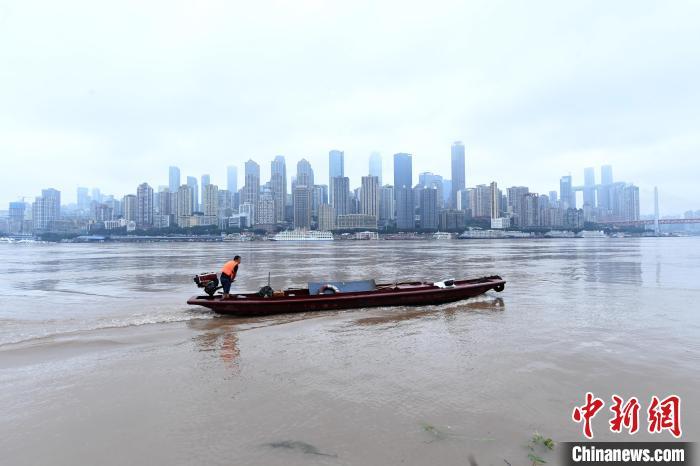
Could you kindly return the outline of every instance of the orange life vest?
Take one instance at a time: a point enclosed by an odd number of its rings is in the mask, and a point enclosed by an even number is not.
[[[221,270],[221,272],[230,277],[234,279],[237,272],[238,265],[235,261],[231,260],[226,263],[225,264]]]

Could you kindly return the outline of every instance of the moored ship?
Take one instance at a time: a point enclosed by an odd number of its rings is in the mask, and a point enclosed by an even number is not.
[[[328,231],[306,230],[300,230],[288,230],[277,233],[272,239],[274,241],[333,241],[334,239],[332,233]]]

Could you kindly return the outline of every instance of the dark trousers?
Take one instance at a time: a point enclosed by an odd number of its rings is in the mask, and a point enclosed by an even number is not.
[[[223,273],[221,273],[220,280],[221,283],[225,294],[229,294],[232,282],[231,277]]]

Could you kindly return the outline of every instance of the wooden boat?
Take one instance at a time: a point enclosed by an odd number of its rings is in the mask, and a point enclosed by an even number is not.
[[[193,296],[186,303],[206,307],[218,313],[245,316],[265,315],[285,313],[391,306],[415,306],[447,303],[462,300],[482,294],[492,289],[499,292],[503,290],[506,282],[499,275],[480,278],[464,280],[447,280],[443,282],[410,282],[387,284],[374,284],[373,280],[361,282],[335,282],[309,284],[309,288],[292,288],[272,294],[270,288],[264,287],[259,293],[233,294],[226,300],[220,295],[211,296],[207,295]]]

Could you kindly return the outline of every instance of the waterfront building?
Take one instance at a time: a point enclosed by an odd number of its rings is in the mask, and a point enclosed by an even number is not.
[[[305,185],[297,185],[293,191],[293,197],[294,219],[293,223],[295,229],[311,229],[311,207],[312,209],[311,190]]]
[[[218,186],[213,184],[208,183],[202,192],[202,212],[205,217],[212,217],[216,219],[219,213],[219,193]]]
[[[492,218],[490,223],[490,227],[493,229],[506,229],[510,227],[510,220],[512,220],[508,217],[500,217],[496,218]]]
[[[334,230],[336,226],[335,221],[336,216],[335,211],[332,205],[325,203],[319,204],[318,215],[318,229],[324,231],[329,231]]]
[[[550,204],[553,206],[557,206],[558,202],[558,195],[557,191],[549,191],[548,195],[549,197]]]
[[[299,185],[305,186],[309,189],[313,187],[314,183],[314,173],[310,163],[305,159],[301,159],[297,164],[297,169],[296,184]]]
[[[189,184],[184,184],[178,189],[177,196],[177,203],[176,201],[177,208],[176,215],[177,219],[176,220],[179,227],[189,226],[189,218],[194,214],[193,197],[192,193],[193,189]]]
[[[53,228],[55,223],[59,221],[61,213],[60,208],[60,191],[52,188],[42,190],[42,196],[36,197],[32,209],[33,230],[44,231],[49,231]]]
[[[81,211],[85,211],[89,209],[90,205],[90,197],[88,193],[88,187],[77,187],[77,206]]]
[[[491,218],[491,190],[490,186],[481,184],[475,187],[473,193],[474,195],[470,196],[470,206],[474,217],[479,218]]]
[[[411,154],[405,153],[398,153],[394,155],[394,184],[395,188],[404,187],[410,188],[413,186],[412,175],[412,158]]]
[[[451,187],[450,206],[457,209],[457,192],[465,189],[466,185],[465,147],[461,141],[457,141],[452,144],[451,151]]]
[[[450,209],[446,209],[439,212],[439,217],[438,226],[441,231],[462,231],[466,224],[466,213],[464,210]]]
[[[319,209],[320,205],[324,204],[328,204],[328,187],[325,185],[314,185],[312,189],[312,217],[318,217],[319,213]]]
[[[344,215],[350,213],[350,198],[349,177],[339,177],[332,178],[331,191],[332,194],[331,199],[331,204],[333,207],[336,215]]]
[[[382,184],[382,160],[381,156],[379,152],[371,152],[369,159],[369,176],[376,176],[380,187]]]
[[[137,214],[137,196],[132,194],[128,194],[123,197],[122,201],[123,213],[123,218],[129,221],[136,222]]]
[[[521,206],[520,210],[522,215],[520,226],[527,228],[537,227],[540,226],[539,221],[539,204],[538,206],[539,196],[537,193],[526,193],[521,199]]]
[[[334,183],[335,178],[340,177],[345,177],[344,170],[344,151],[332,150],[329,153],[329,187],[330,203],[335,206],[334,199],[335,192]]]
[[[204,194],[206,187],[207,186],[211,184],[210,179],[210,175],[204,173],[201,177],[201,184],[200,188],[201,190],[200,201],[199,210],[203,212],[204,210]]]
[[[190,188],[190,192],[192,197],[191,205],[194,213],[199,210],[199,190],[198,185],[197,178],[192,176],[187,176],[187,184]]]
[[[610,215],[613,204],[612,199],[613,179],[612,168],[609,164],[601,167],[601,183],[597,187],[597,202],[596,206],[600,209],[605,216]]]
[[[338,215],[336,221],[336,230],[377,230],[377,220],[376,216],[361,214],[347,214],[345,215]]]
[[[234,193],[238,191],[238,171],[236,166],[231,165],[227,167],[227,189],[230,193]]]
[[[361,203],[360,213],[373,216],[378,219],[379,217],[380,204],[379,185],[379,180],[377,176],[370,175],[362,177],[362,183],[360,196],[361,198]]]
[[[431,172],[424,172],[419,174],[419,181],[418,186],[414,187],[418,193],[420,189],[428,187],[437,189],[438,193],[437,204],[439,209],[440,208],[444,207],[443,184],[443,177],[439,175],[434,174]]]
[[[601,168],[601,184],[604,185],[610,185],[614,183],[613,176],[612,166],[610,165],[603,165]]]
[[[562,209],[571,208],[576,209],[576,197],[575,192],[572,185],[572,177],[569,175],[565,176],[562,176],[560,180],[560,202]]]
[[[423,230],[438,230],[438,190],[433,187],[425,187],[420,190],[419,212],[420,218],[420,225]]]
[[[100,203],[102,202],[102,196],[99,188],[92,188],[92,191],[91,200],[95,202]]]
[[[266,190],[259,197],[257,208],[258,225],[266,225],[270,227],[277,223],[275,200],[271,190]]]
[[[395,205],[394,188],[390,185],[385,185],[380,189],[379,204],[379,224],[384,227],[385,227],[392,223],[395,218]]]
[[[176,197],[174,198],[175,202],[173,202],[173,197],[168,187],[160,189],[157,201],[154,196],[154,210],[157,210],[158,214],[162,216],[165,215],[170,215],[175,213],[174,211],[176,208]]]
[[[271,163],[271,174],[270,185],[275,204],[275,218],[277,222],[284,222],[286,218],[285,215],[285,210],[287,191],[286,162],[284,156],[278,154]]]
[[[414,199],[413,189],[409,186],[404,185],[399,187],[394,188],[396,211],[396,227],[400,230],[415,230]]]
[[[583,206],[588,206],[593,209],[596,205],[596,193],[595,172],[594,168],[588,167],[584,169]]]
[[[234,210],[233,201],[233,197],[231,192],[227,190],[218,190],[218,197],[217,201],[218,212],[217,214],[218,218],[228,218],[233,214]]]
[[[175,193],[178,191],[181,184],[181,178],[180,169],[175,166],[169,166],[169,190],[171,193]]]
[[[254,211],[257,204],[260,191],[260,167],[256,162],[251,159],[245,163],[245,182],[242,193],[241,199],[241,203],[246,203],[251,205]],[[251,214],[250,220],[254,226],[257,220],[255,216]]]
[[[26,209],[26,204],[23,202],[9,202],[8,221],[8,232],[12,234],[18,234],[24,232],[24,221]]]
[[[247,202],[242,202],[239,207],[239,214],[245,216],[247,228],[253,227],[255,225],[256,211],[257,206],[251,203]]]
[[[154,203],[154,196],[153,189],[145,182],[137,187],[136,204],[136,219],[129,219],[136,222],[137,228],[142,229],[153,227]]]
[[[494,181],[490,183],[490,209],[491,207],[490,217],[491,219],[500,218],[501,193],[497,186],[497,183]]]
[[[511,215],[513,224],[519,226],[523,226],[522,219],[523,217],[521,209],[522,205],[522,197],[529,193],[529,188],[524,186],[513,186],[508,188],[507,189],[507,210]]]

